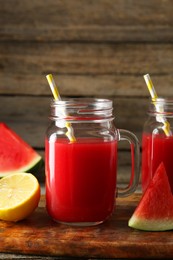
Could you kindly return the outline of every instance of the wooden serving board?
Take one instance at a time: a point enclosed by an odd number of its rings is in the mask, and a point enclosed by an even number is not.
[[[128,227],[128,220],[132,214],[141,196],[137,194],[127,198],[121,199],[117,199],[117,205],[116,210],[111,218],[103,224],[93,227],[87,227],[83,228],[79,227],[72,227],[54,222],[48,215],[45,208],[45,198],[42,196],[39,206],[35,212],[27,219],[18,223],[13,223],[2,221],[0,221],[0,252],[41,255],[58,256],[88,257],[113,258],[141,258],[155,257],[164,258],[173,256],[173,231],[161,232],[146,232],[132,229]]]

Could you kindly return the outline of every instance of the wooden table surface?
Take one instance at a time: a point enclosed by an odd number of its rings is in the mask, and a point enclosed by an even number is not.
[[[128,220],[133,212],[140,198],[141,194],[136,194],[129,197],[130,198],[117,199],[117,206],[115,211],[111,218],[103,224],[93,227],[72,227],[54,222],[48,215],[45,208],[45,198],[42,196],[39,206],[35,212],[27,219],[18,223],[13,223],[1,221],[0,224],[0,245],[1,259],[14,259],[18,256],[30,259],[60,259],[83,258],[88,259],[93,258],[97,259],[102,258],[153,258],[155,257],[164,258],[173,256],[173,231],[161,232],[146,232],[132,229],[128,227]]]

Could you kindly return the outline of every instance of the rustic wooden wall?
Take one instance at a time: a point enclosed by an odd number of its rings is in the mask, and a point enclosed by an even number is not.
[[[169,0],[53,0],[46,1],[39,0],[0,0],[0,120],[5,122],[43,155],[44,151],[44,134],[48,123],[49,105],[51,94],[45,77],[46,73],[52,73],[59,85],[61,96],[74,96],[107,97],[114,100],[116,123],[118,128],[125,128],[134,132],[141,139],[141,133],[146,114],[149,95],[142,76],[146,73],[150,73],[160,96],[173,96],[173,1]],[[128,149],[122,147],[120,151],[120,165],[129,167],[129,160]],[[122,180],[127,179],[123,175]]]

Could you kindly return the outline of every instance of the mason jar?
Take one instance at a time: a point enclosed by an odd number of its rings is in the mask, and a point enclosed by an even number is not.
[[[173,192],[173,133],[173,100],[165,98],[160,98],[150,101],[148,112],[148,117],[144,125],[143,133],[142,138],[142,189],[144,193],[154,175],[157,169],[161,163],[163,163],[168,177],[172,192]]]
[[[83,226],[89,226],[101,223],[110,217],[115,207],[115,197],[119,196],[123,197],[128,196],[135,191],[139,181],[139,174],[140,170],[139,163],[139,145],[137,137],[129,131],[116,128],[114,118],[112,113],[113,109],[113,104],[111,100],[105,99],[83,98],[75,98],[62,101],[58,101],[52,100],[50,106],[50,125],[47,130],[45,144],[46,183],[46,205],[49,215],[56,221],[70,225]],[[130,145],[132,161],[132,170],[129,184],[125,188],[121,189],[117,187],[117,143],[122,140],[127,140]]]

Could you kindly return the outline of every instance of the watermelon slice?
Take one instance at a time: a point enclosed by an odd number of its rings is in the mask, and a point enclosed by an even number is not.
[[[130,227],[142,230],[151,231],[162,231],[169,230],[173,229],[173,197],[164,165],[165,164],[161,163],[156,171],[156,172],[148,187],[142,197],[136,209],[133,214],[128,223],[129,227]]]
[[[38,169],[41,165],[42,163],[42,159],[40,155],[30,146],[24,141],[13,131],[5,124],[4,123],[0,123],[0,177],[7,176],[5,175],[10,174],[18,172],[29,172],[34,173],[34,170]]]

